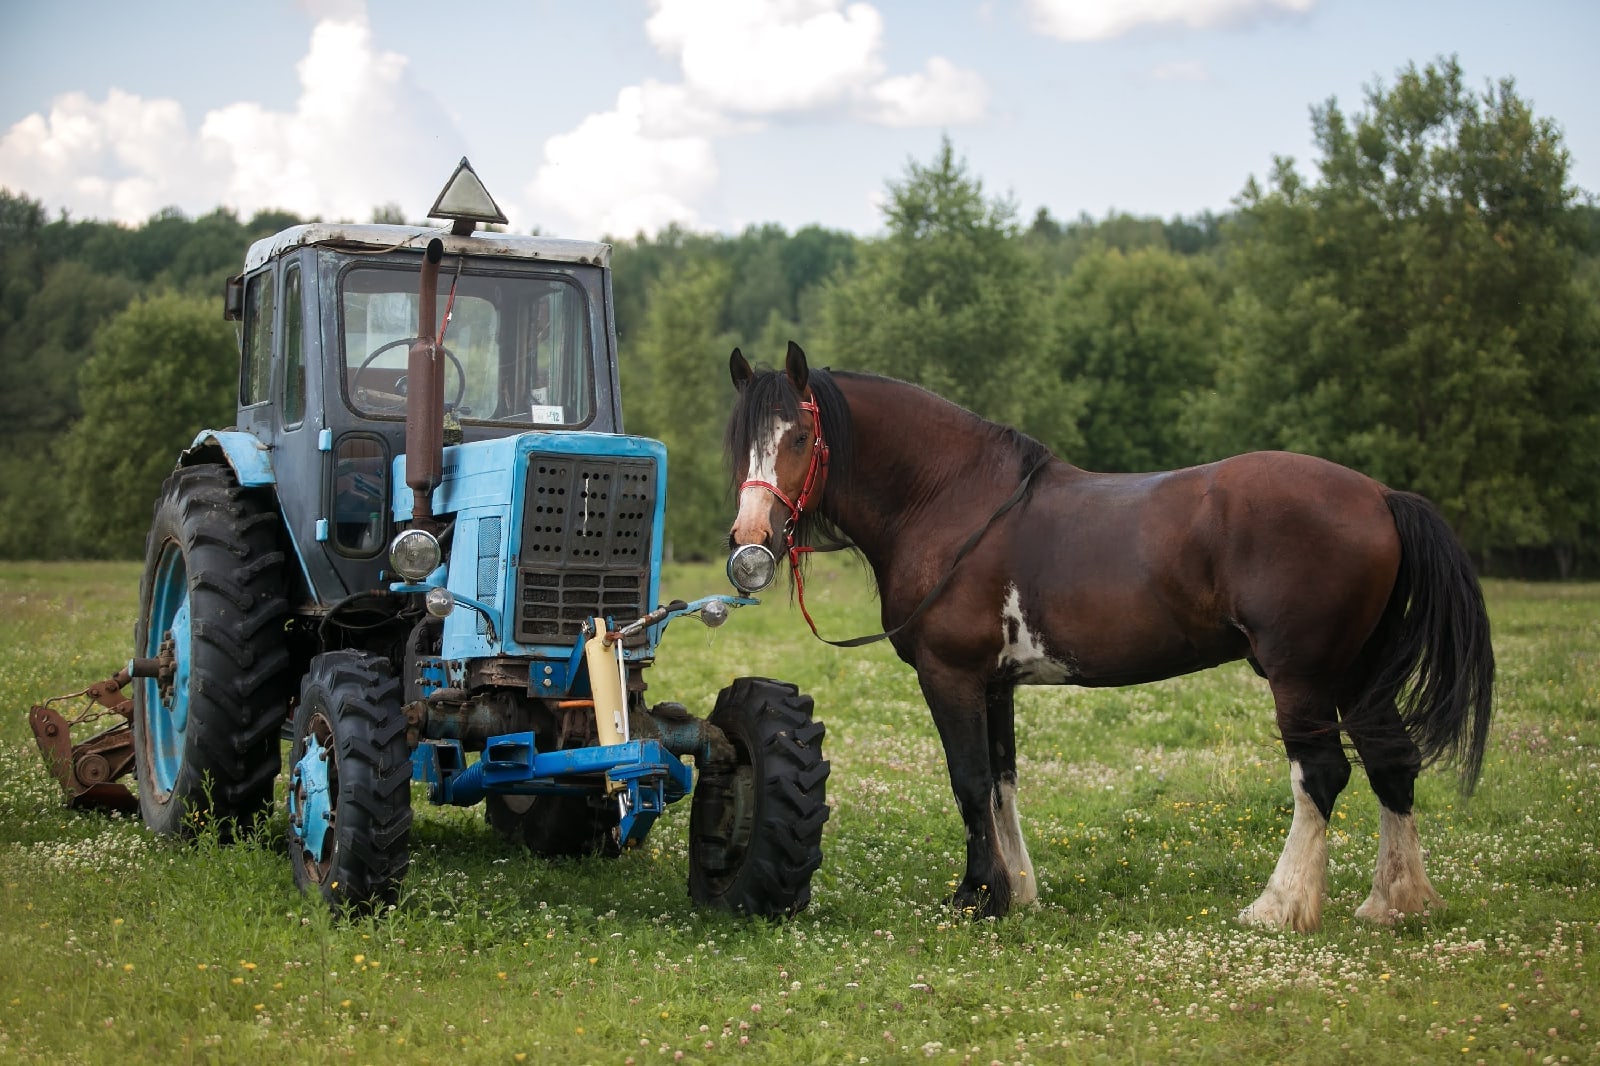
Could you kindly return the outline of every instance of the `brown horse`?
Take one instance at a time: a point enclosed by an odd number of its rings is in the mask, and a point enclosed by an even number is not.
[[[1018,816],[1013,694],[1016,684],[1128,685],[1161,679],[1244,658],[1269,683],[1290,766],[1294,818],[1281,856],[1262,894],[1239,915],[1248,924],[1305,931],[1319,928],[1326,875],[1326,825],[1351,771],[1344,743],[1352,745],[1381,804],[1380,839],[1371,893],[1355,914],[1381,924],[1441,903],[1424,870],[1413,813],[1413,787],[1420,768],[1444,756],[1458,761],[1467,792],[1479,776],[1490,717],[1494,662],[1481,591],[1467,553],[1430,503],[1326,460],[1280,452],[1251,453],[1199,467],[1149,474],[1093,474],[1059,460],[1037,441],[973,414],[916,386],[871,375],[808,369],[804,352],[791,341],[784,370],[755,372],[736,348],[729,363],[738,397],[726,436],[740,505],[729,540],[789,552],[792,572],[810,540],[825,537],[858,549],[873,571],[891,645],[915,671],[941,738],[966,833],[968,860],[953,903],[980,915],[998,915],[1038,895]]]

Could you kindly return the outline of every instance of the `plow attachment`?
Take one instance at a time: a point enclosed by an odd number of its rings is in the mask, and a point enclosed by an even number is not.
[[[133,703],[122,691],[134,677],[157,676],[159,660],[136,660],[126,669],[81,691],[55,697],[30,707],[29,722],[48,767],[64,791],[67,807],[132,812],[138,809],[137,797],[117,780],[133,771],[134,747],[131,726]],[[105,718],[119,719],[109,728],[76,744],[72,742],[71,731],[74,726]],[[55,706],[75,700],[86,701],[75,713],[65,714]]]

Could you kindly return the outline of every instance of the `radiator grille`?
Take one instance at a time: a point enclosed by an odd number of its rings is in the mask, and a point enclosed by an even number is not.
[[[529,459],[517,582],[515,638],[524,643],[569,642],[577,637],[585,620],[598,613],[623,623],[648,612],[649,568],[657,476],[656,464],[648,459],[593,457],[535,453]]]
[[[498,517],[489,517],[479,521],[476,585],[475,597],[490,606],[495,606],[498,600],[499,564],[502,552],[502,520]],[[478,633],[486,634],[488,626],[487,619],[478,615]]]

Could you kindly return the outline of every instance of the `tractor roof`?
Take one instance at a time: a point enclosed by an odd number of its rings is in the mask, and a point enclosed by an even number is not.
[[[246,254],[244,269],[249,272],[284,252],[303,246],[327,246],[369,252],[405,249],[424,251],[431,239],[442,240],[446,255],[498,256],[515,259],[608,266],[611,250],[610,244],[570,239],[489,233],[455,236],[447,229],[374,224],[311,223],[292,227],[253,243]]]

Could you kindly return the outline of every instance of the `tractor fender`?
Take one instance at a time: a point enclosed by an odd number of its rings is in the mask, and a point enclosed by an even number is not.
[[[235,430],[207,430],[199,432],[190,446],[180,456],[178,466],[187,466],[202,462],[213,462],[223,458],[231,467],[240,486],[247,488],[274,485],[276,480],[269,447],[252,433]]]

